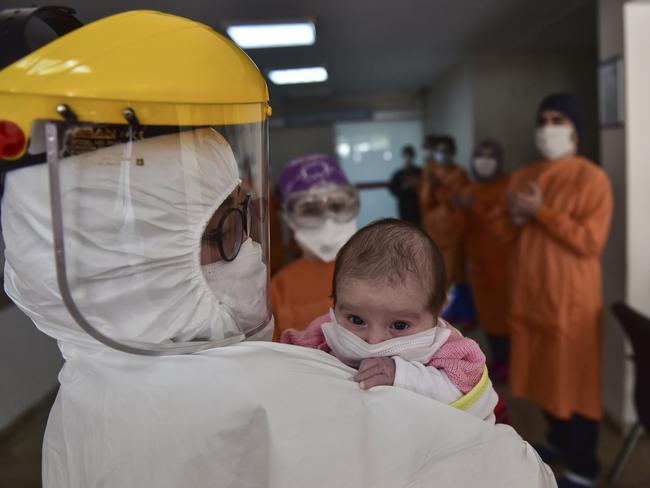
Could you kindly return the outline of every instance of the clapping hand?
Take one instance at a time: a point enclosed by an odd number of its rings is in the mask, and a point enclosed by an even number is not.
[[[512,221],[515,226],[522,226],[527,224],[530,219],[536,215],[543,202],[543,196],[540,186],[533,182],[527,184],[527,191],[511,192],[508,195],[508,207]]]

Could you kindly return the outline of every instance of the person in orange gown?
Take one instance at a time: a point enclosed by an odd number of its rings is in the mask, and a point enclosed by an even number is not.
[[[493,215],[492,226],[497,233],[515,242],[510,278],[509,324],[512,340],[510,388],[514,395],[525,398],[543,408],[549,421],[549,431],[545,443],[537,447],[544,460],[563,460],[569,471],[558,481],[561,487],[593,486],[599,468],[596,452],[599,420],[602,416],[601,389],[601,318],[603,307],[601,275],[601,255],[608,235],[613,203],[611,186],[607,174],[593,162],[577,154],[578,141],[584,125],[584,116],[578,100],[570,94],[555,94],[544,99],[539,108],[535,140],[543,159],[512,174],[506,201]]]
[[[281,333],[288,329],[303,330],[316,318],[326,313],[332,305],[331,294],[335,258],[338,251],[357,230],[356,219],[359,209],[358,191],[351,185],[337,162],[326,155],[316,154],[297,158],[286,165],[278,178],[278,187],[283,215],[292,232],[294,238],[302,252],[301,256],[281,269],[272,277],[270,290],[271,305],[275,320],[274,340],[279,341]]]
[[[489,342],[492,355],[489,367],[492,375],[496,380],[506,381],[510,349],[509,330],[506,319],[508,307],[508,286],[509,262],[512,250],[512,243],[498,238],[489,229],[489,215],[504,200],[510,179],[503,171],[503,151],[498,142],[487,140],[477,146],[471,164],[471,170],[474,180],[461,195],[458,202],[459,206],[466,210],[466,222],[465,245],[468,275],[472,290],[479,323],[486,335]]]
[[[423,170],[422,181],[420,189],[420,202],[422,227],[438,246],[443,254],[450,284],[464,283],[463,254],[464,211],[455,204],[457,197],[469,183],[469,179],[466,173],[459,165],[454,162],[456,147],[454,139],[449,136],[428,136],[424,144],[431,152]]]

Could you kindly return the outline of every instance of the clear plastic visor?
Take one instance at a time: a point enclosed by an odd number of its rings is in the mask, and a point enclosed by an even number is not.
[[[268,217],[268,138],[266,122],[239,125],[183,127],[130,124],[92,124],[72,122],[46,122],[42,124],[50,181],[53,239],[56,256],[56,278],[65,305],[79,327],[105,345],[127,352],[150,355],[188,353],[240,341],[257,333],[269,324],[271,315],[267,297],[269,240]]]

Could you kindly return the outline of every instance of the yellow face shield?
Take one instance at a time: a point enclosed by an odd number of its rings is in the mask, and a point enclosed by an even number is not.
[[[29,166],[7,174],[2,218],[16,223],[8,234],[9,266],[16,266],[16,275],[41,284],[28,291],[41,301],[64,303],[52,309],[79,345],[97,344],[136,354],[157,355],[190,353],[263,335],[273,325],[266,293],[268,278],[268,92],[259,71],[240,49],[206,26],[184,19],[154,12],[129,12],[97,21],[72,32],[0,71],[0,147],[5,168]],[[18,301],[27,288],[17,279],[11,292]],[[20,246],[20,235],[36,236],[29,246]],[[19,214],[27,206],[35,210],[28,220]],[[51,259],[54,248],[55,267],[38,261]],[[29,276],[38,269],[39,278]]]

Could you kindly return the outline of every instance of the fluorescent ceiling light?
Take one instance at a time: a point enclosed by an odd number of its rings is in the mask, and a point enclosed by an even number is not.
[[[315,42],[316,34],[314,22],[309,21],[300,22],[264,24],[245,24],[231,25],[227,27],[227,32],[237,45],[244,49],[280,47],[313,45]]]
[[[323,82],[328,79],[328,74],[326,69],[322,66],[320,67],[291,68],[289,69],[278,69],[270,70],[268,74],[269,79],[276,85],[280,85]]]

